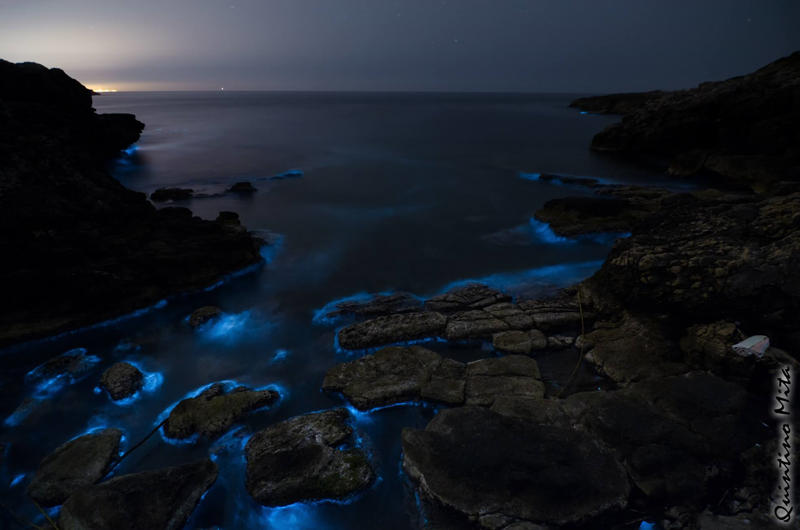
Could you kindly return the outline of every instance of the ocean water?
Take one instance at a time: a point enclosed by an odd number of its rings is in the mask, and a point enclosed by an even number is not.
[[[574,239],[561,238],[531,216],[549,198],[589,193],[584,189],[535,180],[536,172],[590,177],[613,183],[663,183],[663,175],[592,153],[588,147],[592,136],[617,118],[582,114],[568,107],[571,95],[383,94],[178,92],[174,93],[117,93],[94,98],[98,112],[132,112],[147,125],[141,140],[112,164],[113,174],[127,187],[148,193],[163,186],[188,187],[210,196],[176,203],[212,220],[220,210],[238,211],[244,224],[272,243],[264,249],[265,265],[231,278],[206,291],[175,297],[141,313],[83,331],[2,350],[0,499],[20,517],[37,522],[43,518],[23,493],[40,459],[63,442],[92,429],[113,425],[125,431],[125,449],[140,441],[178,400],[215,381],[233,381],[250,386],[279,388],[283,399],[271,409],[257,412],[219,440],[177,445],[157,434],[124,460],[115,475],[177,464],[213,454],[221,474],[188,523],[190,528],[417,528],[421,523],[417,500],[401,468],[400,432],[406,427],[422,428],[435,415],[437,407],[406,405],[354,415],[353,421],[380,477],[371,489],[344,502],[303,504],[269,510],[256,504],[245,491],[243,445],[251,433],[281,419],[345,404],[341,398],[319,391],[326,369],[360,354],[336,350],[335,329],[344,324],[313,317],[330,302],[362,293],[405,291],[425,298],[470,280],[483,281],[518,296],[530,296],[591,276],[613,245],[614,236]],[[134,399],[118,405],[94,390],[104,369],[119,360],[132,361],[148,374],[149,386]],[[77,377],[38,382],[30,372],[44,360],[76,348],[84,348],[93,361]],[[538,359],[550,386],[565,382],[575,362],[573,354]],[[462,361],[495,355],[490,346],[479,343],[452,345],[434,343],[429,346]],[[217,304],[226,312],[220,321],[193,332],[184,321],[195,307]],[[238,181],[249,181],[259,190],[249,197],[222,193]],[[583,386],[603,384],[584,373]],[[9,513],[0,509],[0,521],[10,525]]]

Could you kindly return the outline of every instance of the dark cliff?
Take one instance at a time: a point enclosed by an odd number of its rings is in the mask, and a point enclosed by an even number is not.
[[[203,221],[184,208],[156,209],[143,194],[126,189],[105,170],[107,162],[137,139],[145,126],[129,114],[97,115],[92,107],[92,93],[62,71],[31,63],[14,64],[0,60],[0,256],[0,281],[4,286],[3,304],[0,308],[0,345],[43,336],[104,320],[148,305],[177,292],[203,287],[216,281],[222,275],[258,262],[260,241],[248,234],[238,223]]]

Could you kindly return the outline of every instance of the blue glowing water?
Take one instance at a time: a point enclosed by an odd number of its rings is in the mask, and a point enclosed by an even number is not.
[[[593,135],[617,118],[582,115],[566,107],[570,96],[225,93],[116,93],[94,99],[98,112],[133,112],[148,125],[138,145],[126,151],[112,169],[119,180],[132,189],[148,193],[162,186],[190,187],[210,196],[180,203],[208,220],[225,210],[238,212],[244,224],[271,244],[262,249],[263,264],[229,275],[204,291],[169,299],[119,319],[1,352],[0,391],[0,449],[5,451],[0,470],[0,497],[30,521],[42,516],[25,497],[23,485],[42,457],[70,438],[111,426],[125,432],[124,450],[137,444],[184,398],[195,396],[213,382],[278,390],[281,401],[254,414],[219,439],[176,443],[157,433],[122,462],[114,475],[184,463],[212,453],[221,470],[219,478],[190,519],[189,528],[380,528],[405,530],[422,521],[417,499],[400,467],[400,433],[404,427],[423,428],[438,408],[415,401],[359,412],[339,396],[319,391],[324,374],[333,364],[367,353],[339,351],[334,333],[346,321],[326,317],[339,301],[367,299],[366,293],[407,292],[424,298],[477,280],[519,296],[533,295],[586,278],[596,270],[613,243],[613,236],[565,240],[529,220],[545,201],[570,194],[589,194],[587,189],[538,180],[536,174],[584,175],[610,182],[634,183],[658,179],[646,169],[620,165],[587,149]],[[380,480],[367,491],[343,503],[303,503],[281,508],[259,507],[244,490],[244,443],[259,429],[292,416],[338,406],[350,408],[360,444],[371,453]],[[115,403],[103,392],[94,393],[102,371],[117,361],[133,362],[145,375],[145,387],[131,399]],[[83,348],[97,360],[81,378],[25,378],[38,364],[74,348]],[[464,362],[494,354],[489,345],[428,339],[425,346]],[[192,331],[185,319],[193,309],[215,304],[224,310],[222,317]],[[543,374],[567,378],[574,365],[574,357],[539,360]],[[259,192],[247,197],[221,193],[241,179],[253,182]]]

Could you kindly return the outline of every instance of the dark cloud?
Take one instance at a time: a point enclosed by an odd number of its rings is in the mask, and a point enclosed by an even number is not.
[[[800,4],[794,0],[710,0],[690,3],[659,0],[557,0],[141,0],[137,2],[109,2],[105,0],[19,1],[0,0],[0,53],[10,60],[33,60],[62,67],[85,82],[131,88],[226,88],[230,89],[461,90],[583,92],[679,87],[744,73],[800,47]]]

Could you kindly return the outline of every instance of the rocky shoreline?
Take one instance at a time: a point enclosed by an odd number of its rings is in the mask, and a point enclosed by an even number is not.
[[[777,474],[771,465],[778,441],[768,409],[774,373],[782,366],[799,367],[788,351],[800,343],[800,195],[792,187],[795,144],[774,155],[741,148],[742,135],[724,135],[714,144],[681,142],[656,152],[645,139],[666,138],[683,130],[685,104],[694,128],[708,132],[727,125],[716,113],[732,104],[741,129],[751,130],[751,148],[786,132],[780,113],[764,115],[763,108],[784,108],[790,117],[800,113],[799,53],[751,75],[676,93],[662,92],[583,99],[574,104],[591,111],[624,112],[623,123],[597,135],[595,149],[616,143],[619,152],[679,157],[703,150],[703,160],[744,156],[760,167],[756,175],[716,172],[725,188],[683,192],[575,181],[594,190],[594,196],[549,201],[535,216],[562,236],[625,231],[596,275],[544,299],[517,299],[483,285],[466,285],[426,300],[402,293],[367,297],[330,304],[313,322],[335,328],[335,347],[350,359],[329,369],[320,388],[352,405],[295,416],[242,438],[246,489],[257,503],[266,506],[351,498],[375,482],[375,469],[352,421],[353,414],[422,402],[435,404],[439,411],[425,428],[402,431],[402,470],[420,500],[421,518],[427,528],[475,528],[502,530],[662,528],[672,530],[771,528],[769,503]],[[107,478],[117,459],[120,431],[108,429],[67,442],[43,460],[28,494],[46,504],[62,504],[59,522],[63,528],[182,527],[219,472],[213,460]],[[166,411],[158,428],[164,437],[186,442],[223,436],[247,415],[280,403],[280,390],[245,388],[231,382],[208,384]],[[143,385],[133,366],[118,366],[102,376],[110,395],[128,396]],[[487,358],[463,363],[433,350],[438,343],[482,345]],[[749,335],[769,334],[773,345],[762,354],[737,354],[731,346]],[[539,367],[548,355],[575,358],[575,369],[564,377],[547,377]],[[198,328],[221,317],[219,308],[204,307],[188,320]],[[255,244],[241,229],[222,228],[239,244]],[[193,222],[213,234],[219,223]],[[167,208],[167,216],[190,217]],[[580,369],[588,370],[592,378],[580,379]],[[759,98],[745,97],[758,87]]]
[[[6,286],[0,316],[0,346],[51,335],[110,319],[155,304],[171,295],[209,286],[225,275],[260,262],[260,240],[247,233],[234,213],[226,212],[215,222],[198,219],[187,208],[155,208],[144,195],[124,188],[106,171],[106,163],[138,140],[144,125],[128,114],[95,114],[91,92],[59,69],[47,69],[39,64],[0,62],[0,252],[5,257],[0,264],[0,280]]]

